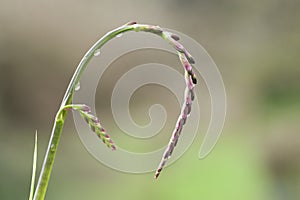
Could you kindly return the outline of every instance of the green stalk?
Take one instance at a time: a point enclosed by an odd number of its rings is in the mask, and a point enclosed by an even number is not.
[[[72,78],[66,91],[62,102],[59,110],[56,116],[51,135],[44,161],[41,171],[38,183],[35,191],[34,200],[43,200],[45,196],[50,177],[59,142],[64,124],[66,116],[68,110],[60,109],[72,102],[73,95],[75,87],[78,82],[82,74],[89,62],[93,57],[96,50],[100,49],[103,45],[113,38],[119,34],[123,32],[129,31],[134,29],[134,25],[124,25],[110,32],[109,32],[96,42],[89,50],[82,59],[77,68]]]
[[[34,200],[44,200],[51,173],[58,146],[62,131],[65,121],[68,110],[69,109],[65,109],[67,105],[71,105],[75,88],[78,83],[83,72],[87,66],[89,62],[94,56],[95,52],[100,49],[103,45],[121,33],[134,30],[135,31],[141,31],[153,33],[160,36],[164,39],[168,41],[176,50],[182,53],[186,54],[188,59],[192,59],[188,53],[180,44],[175,41],[177,36],[171,35],[167,32],[163,32],[161,28],[157,26],[138,24],[132,22],[126,24],[111,31],[106,34],[101,38],[89,49],[80,62],[72,78],[66,91],[59,109],[56,115],[50,138],[44,161],[42,168],[40,173],[39,180],[36,187],[34,196]]]
[[[40,176],[35,192],[34,199],[37,200],[44,199],[49,181],[54,161],[56,154],[57,149],[62,131],[66,115],[62,115],[60,118],[56,117],[55,121],[50,140],[46,154],[43,166],[41,171]]]
[[[62,102],[59,110],[55,118],[55,119],[50,139],[43,164],[40,175],[39,180],[36,187],[34,198],[34,200],[44,200],[45,196],[51,173],[59,142],[64,124],[66,116],[68,110],[60,109],[72,102],[75,86],[78,82],[84,70],[88,64],[91,59],[93,58],[95,51],[102,47],[104,44],[119,34],[126,31],[132,30],[134,28],[131,26],[122,26],[108,33],[95,43],[85,55],[82,59],[77,68],[73,76],[67,89]]]

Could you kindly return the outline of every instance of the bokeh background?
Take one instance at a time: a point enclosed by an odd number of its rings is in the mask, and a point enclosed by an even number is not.
[[[90,155],[81,143],[74,127],[72,115],[68,117],[59,148],[47,194],[46,199],[186,199],[208,199],[213,200],[230,199],[293,200],[300,199],[300,81],[300,25],[300,0],[262,0],[225,0],[203,1],[190,0],[142,1],[67,0],[63,1],[13,0],[0,0],[0,129],[1,133],[0,148],[0,199],[28,199],[35,129],[39,132],[38,138],[39,156],[38,170],[40,169],[55,115],[65,90],[74,70],[84,53],[97,39],[108,31],[129,21],[136,20],[143,23],[155,24],[183,32],[201,43],[217,64],[224,79],[228,100],[227,118],[223,133],[217,145],[211,154],[202,161],[197,158],[199,147],[203,139],[204,131],[200,131],[191,148],[174,164],[164,170],[162,175],[158,181],[153,180],[153,173],[141,174],[126,174],[111,169],[101,164]],[[174,108],[179,109],[175,101],[165,101],[173,96],[160,88],[160,98],[141,98],[150,88],[145,87],[141,89],[132,107],[133,114],[138,118],[142,115],[140,123],[147,120],[147,111],[144,107],[144,102],[151,103],[161,100],[171,112],[169,128],[177,117],[169,102],[174,102]],[[109,109],[99,102],[96,109],[103,110],[102,116],[108,116]],[[106,117],[104,122],[109,128],[114,119]],[[112,86],[103,84],[104,89]],[[161,144],[167,142],[167,138]]]

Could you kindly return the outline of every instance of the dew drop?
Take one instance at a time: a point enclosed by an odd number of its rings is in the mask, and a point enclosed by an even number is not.
[[[94,52],[94,56],[99,56],[100,54],[100,49],[98,49]]]
[[[53,144],[51,144],[50,149],[53,153],[55,150],[55,145]]]
[[[119,38],[123,36],[123,34],[121,33],[115,36],[118,38]]]
[[[75,86],[75,91],[78,91],[80,88],[80,82],[78,82]]]

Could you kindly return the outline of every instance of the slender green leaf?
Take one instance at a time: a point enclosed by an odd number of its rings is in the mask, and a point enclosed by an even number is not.
[[[36,129],[35,138],[34,150],[33,159],[32,175],[31,181],[30,192],[29,200],[33,200],[33,196],[35,183],[36,170],[37,162],[37,131]]]

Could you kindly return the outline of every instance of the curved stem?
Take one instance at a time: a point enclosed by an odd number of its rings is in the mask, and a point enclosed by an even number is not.
[[[82,59],[77,68],[72,78],[66,91],[62,102],[59,110],[55,118],[54,124],[52,130],[49,142],[44,161],[41,171],[38,183],[35,191],[34,200],[43,200],[45,196],[50,177],[59,142],[64,124],[66,116],[68,110],[61,110],[64,106],[69,104],[72,102],[75,86],[78,82],[84,70],[94,55],[94,53],[97,49],[101,48],[104,44],[117,35],[123,32],[128,31],[133,29],[133,27],[127,26],[122,26],[110,32],[105,35],[99,40],[90,48]]]
[[[160,36],[173,46],[177,51],[185,55],[189,61],[193,64],[193,60],[190,54],[184,49],[182,45],[177,42],[178,36],[163,31],[160,27],[156,26],[140,24],[137,24],[134,22],[123,25],[111,31],[106,34],[101,38],[89,49],[80,62],[70,82],[66,91],[59,109],[55,118],[54,124],[52,130],[48,146],[37,185],[34,196],[34,200],[43,200],[45,196],[51,173],[59,142],[64,124],[66,116],[68,110],[62,108],[72,103],[73,96],[76,84],[78,84],[80,77],[97,50],[98,50],[106,43],[121,33],[134,30],[135,31],[141,31],[153,33]],[[190,72],[193,74],[191,69]]]
[[[102,46],[110,40],[117,36],[120,33],[128,31],[133,30],[133,27],[124,25],[111,31],[106,34],[95,43],[86,53],[80,62],[70,82],[63,99],[61,106],[62,107],[66,105],[65,101],[67,100],[69,96],[72,92],[72,90],[74,90],[76,84],[78,83],[81,76],[83,72],[87,66],[90,60],[93,58],[95,51],[99,50]]]

